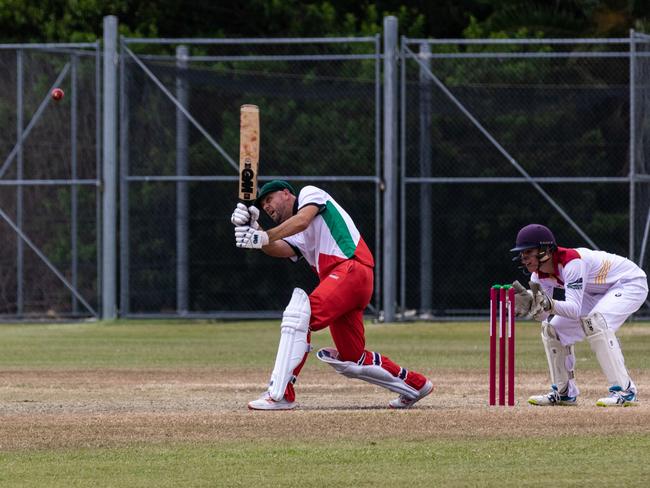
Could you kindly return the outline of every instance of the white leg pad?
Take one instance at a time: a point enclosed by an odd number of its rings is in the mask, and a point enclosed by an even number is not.
[[[548,321],[543,321],[541,335],[547,358],[550,374],[552,384],[557,385],[560,395],[574,397],[578,395],[579,391],[575,383],[575,354],[573,345],[567,346],[562,345],[556,332],[552,325]]]
[[[388,389],[401,395],[404,395],[410,399],[414,399],[418,397],[419,393],[416,389],[410,386],[402,379],[394,376],[378,365],[359,365],[355,362],[338,360],[338,351],[333,348],[323,348],[318,351],[317,356],[320,360],[332,366],[338,373],[350,378],[359,379]]]
[[[631,380],[626,369],[622,352],[617,338],[612,330],[608,328],[607,324],[602,314],[595,313],[581,319],[581,324],[591,348],[595,354],[599,363],[611,386],[618,385],[624,390],[631,384]]]
[[[293,374],[293,370],[299,365],[309,348],[307,337],[311,312],[309,298],[306,292],[299,288],[294,288],[292,297],[283,314],[281,326],[281,336],[274,367],[269,388],[269,394],[273,400],[279,401],[283,398],[287,385]]]

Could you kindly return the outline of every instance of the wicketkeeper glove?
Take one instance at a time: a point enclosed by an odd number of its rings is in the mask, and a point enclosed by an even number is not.
[[[259,229],[259,225],[257,221],[259,217],[259,210],[256,206],[251,206],[247,208],[243,203],[238,203],[231,217],[231,223],[236,226],[249,226],[256,230]]]
[[[235,228],[235,239],[236,247],[250,249],[260,249],[269,243],[268,234],[261,230],[257,230],[249,226],[239,226]]]
[[[515,292],[515,309],[514,307],[515,316],[530,318],[531,316],[531,309],[533,305],[533,295],[532,291],[527,289],[518,281],[513,281],[512,286]]]
[[[529,285],[531,289],[533,297],[533,303],[531,307],[530,314],[534,320],[540,321],[546,318],[549,314],[553,313],[554,307],[554,300],[545,293],[539,283],[530,281]]]

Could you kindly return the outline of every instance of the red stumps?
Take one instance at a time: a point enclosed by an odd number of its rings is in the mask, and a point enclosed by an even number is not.
[[[499,363],[498,372],[498,405],[506,405],[506,390],[508,405],[512,406],[516,403],[514,395],[515,389],[514,383],[515,367],[515,323],[514,306],[515,294],[510,285],[494,285],[490,290],[490,316],[489,339],[489,405],[496,405],[497,378],[497,370],[496,363],[498,350]],[[497,342],[497,332],[499,338]]]

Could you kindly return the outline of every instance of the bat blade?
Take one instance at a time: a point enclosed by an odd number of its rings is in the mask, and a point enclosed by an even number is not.
[[[259,106],[246,104],[241,106],[240,113],[240,149],[239,172],[239,201],[251,203],[257,197],[257,186],[259,163],[260,139]]]

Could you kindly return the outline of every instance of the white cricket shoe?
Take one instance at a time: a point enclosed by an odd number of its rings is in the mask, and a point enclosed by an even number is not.
[[[289,410],[293,409],[297,406],[297,402],[290,402],[283,398],[278,401],[273,400],[270,395],[270,394],[267,390],[261,397],[256,400],[252,401],[248,403],[248,408],[252,410]]]
[[[596,403],[597,406],[606,407],[617,406],[621,406],[625,407],[638,405],[636,388],[628,388],[627,390],[623,390],[620,386],[615,385],[609,388],[610,393],[608,397],[600,398]]]
[[[528,402],[529,404],[539,406],[572,406],[577,405],[577,397],[560,395],[558,391],[557,385],[551,385],[551,390],[549,393],[541,395],[536,395],[529,397]]]
[[[404,395],[401,395],[397,398],[389,402],[389,407],[395,409],[403,409],[412,407],[414,404],[431,393],[433,390],[433,385],[431,381],[427,380],[423,387],[418,391],[418,396],[415,398],[410,398]]]

